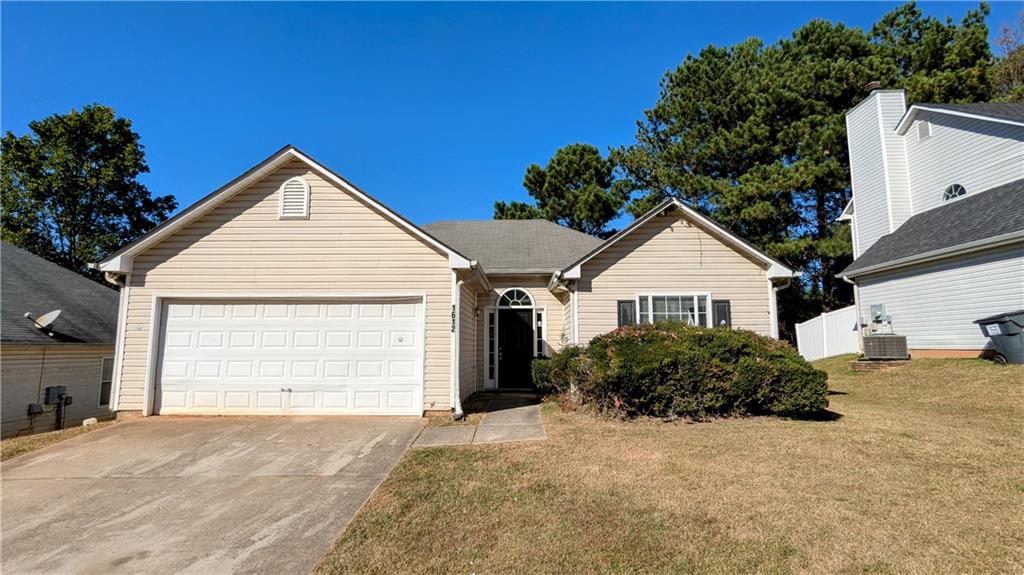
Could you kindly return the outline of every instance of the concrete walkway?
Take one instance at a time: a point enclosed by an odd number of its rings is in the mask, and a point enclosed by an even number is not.
[[[416,441],[413,447],[431,447],[451,445],[484,444],[516,441],[547,440],[543,425],[539,406],[534,397],[518,396],[497,396],[487,401],[486,412],[479,425],[456,425],[425,428]]]

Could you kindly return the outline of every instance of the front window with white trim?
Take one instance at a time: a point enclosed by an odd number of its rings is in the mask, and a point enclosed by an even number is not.
[[[638,322],[656,323],[660,321],[673,320],[686,322],[691,325],[704,326],[710,326],[709,309],[710,294],[675,294],[671,295],[638,295]]]
[[[114,361],[113,357],[102,358],[99,394],[99,400],[98,405],[101,407],[109,406],[112,387]]]

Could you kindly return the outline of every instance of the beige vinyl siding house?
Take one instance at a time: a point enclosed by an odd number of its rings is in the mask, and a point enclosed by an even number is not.
[[[0,295],[0,339],[0,435],[7,437],[55,430],[57,423],[57,405],[45,405],[46,388],[62,386],[72,402],[65,407],[64,427],[78,426],[87,418],[108,419],[114,416],[110,406],[114,364],[118,295],[116,291],[12,245],[3,242],[0,255]],[[41,330],[34,321],[57,310],[61,313]],[[39,405],[39,412],[30,412],[30,403]]]
[[[450,221],[418,227],[290,145],[96,266],[123,287],[124,311],[119,333],[123,343],[115,361],[115,410],[144,414],[346,414],[419,415],[432,412],[461,412],[460,402],[479,390],[530,388],[530,361],[617,326],[615,310],[619,298],[650,292],[675,294],[695,291],[730,300],[734,326],[773,335],[774,291],[795,274],[681,203],[667,202],[607,242],[544,220]],[[582,263],[581,258],[600,252],[599,257]]]
[[[772,335],[770,305],[772,294],[765,265],[738,252],[686,218],[676,209],[667,214],[653,218],[643,226],[582,265],[577,294],[581,344],[618,327],[617,302],[621,300],[633,300],[642,295],[709,295],[711,300],[728,300],[731,305],[733,327],[754,331],[764,335]]]
[[[4,437],[50,431],[55,429],[55,412],[51,410],[31,418],[26,407],[31,403],[43,404],[45,387],[64,386],[74,402],[66,410],[66,427],[79,425],[87,418],[108,419],[113,417],[108,397],[101,397],[104,380],[110,385],[114,350],[112,345],[27,346],[4,345],[0,355],[0,380],[2,384],[2,426],[0,434]]]
[[[127,285],[129,290],[124,353],[118,399],[119,411],[147,411],[147,371],[150,364],[154,295],[183,300],[213,297],[260,300],[299,298],[338,302],[360,296],[371,299],[404,293],[425,298],[424,409],[447,409],[450,405],[450,368],[449,347],[452,274],[447,255],[418,239],[299,160],[293,160],[245,188],[168,238],[136,256]],[[308,219],[279,219],[279,188],[292,177],[303,177],[310,185]]]

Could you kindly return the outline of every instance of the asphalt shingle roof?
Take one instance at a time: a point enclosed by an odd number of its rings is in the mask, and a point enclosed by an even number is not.
[[[481,264],[487,273],[541,272],[553,272],[562,269],[585,255],[602,243],[600,239],[545,220],[535,219],[531,220],[494,220],[442,221],[422,226],[426,232],[452,248]]]
[[[979,115],[999,119],[1024,122],[1024,103],[1011,103],[986,102],[982,103],[960,104],[921,104],[923,107],[948,110]]]
[[[118,292],[10,244],[2,243],[0,247],[0,341],[7,343],[60,344],[81,343],[114,345],[116,336],[116,323],[118,312]],[[55,334],[54,338],[35,327],[31,320],[24,317],[24,312],[29,312],[35,317],[59,308],[63,312],[51,326]]]
[[[1024,178],[981,192],[970,193],[962,198],[912,216],[895,231],[882,237],[849,266],[841,272],[838,276],[856,276],[858,271],[911,257],[1017,232],[1024,231]]]

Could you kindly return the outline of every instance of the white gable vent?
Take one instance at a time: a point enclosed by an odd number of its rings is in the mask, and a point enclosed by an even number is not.
[[[917,126],[918,140],[920,141],[926,139],[931,136],[931,126],[930,122],[925,120],[917,122]]]
[[[293,177],[286,181],[281,187],[279,191],[279,218],[284,219],[303,219],[308,218],[309,212],[309,205],[310,189],[309,185],[305,179],[301,177]]]

